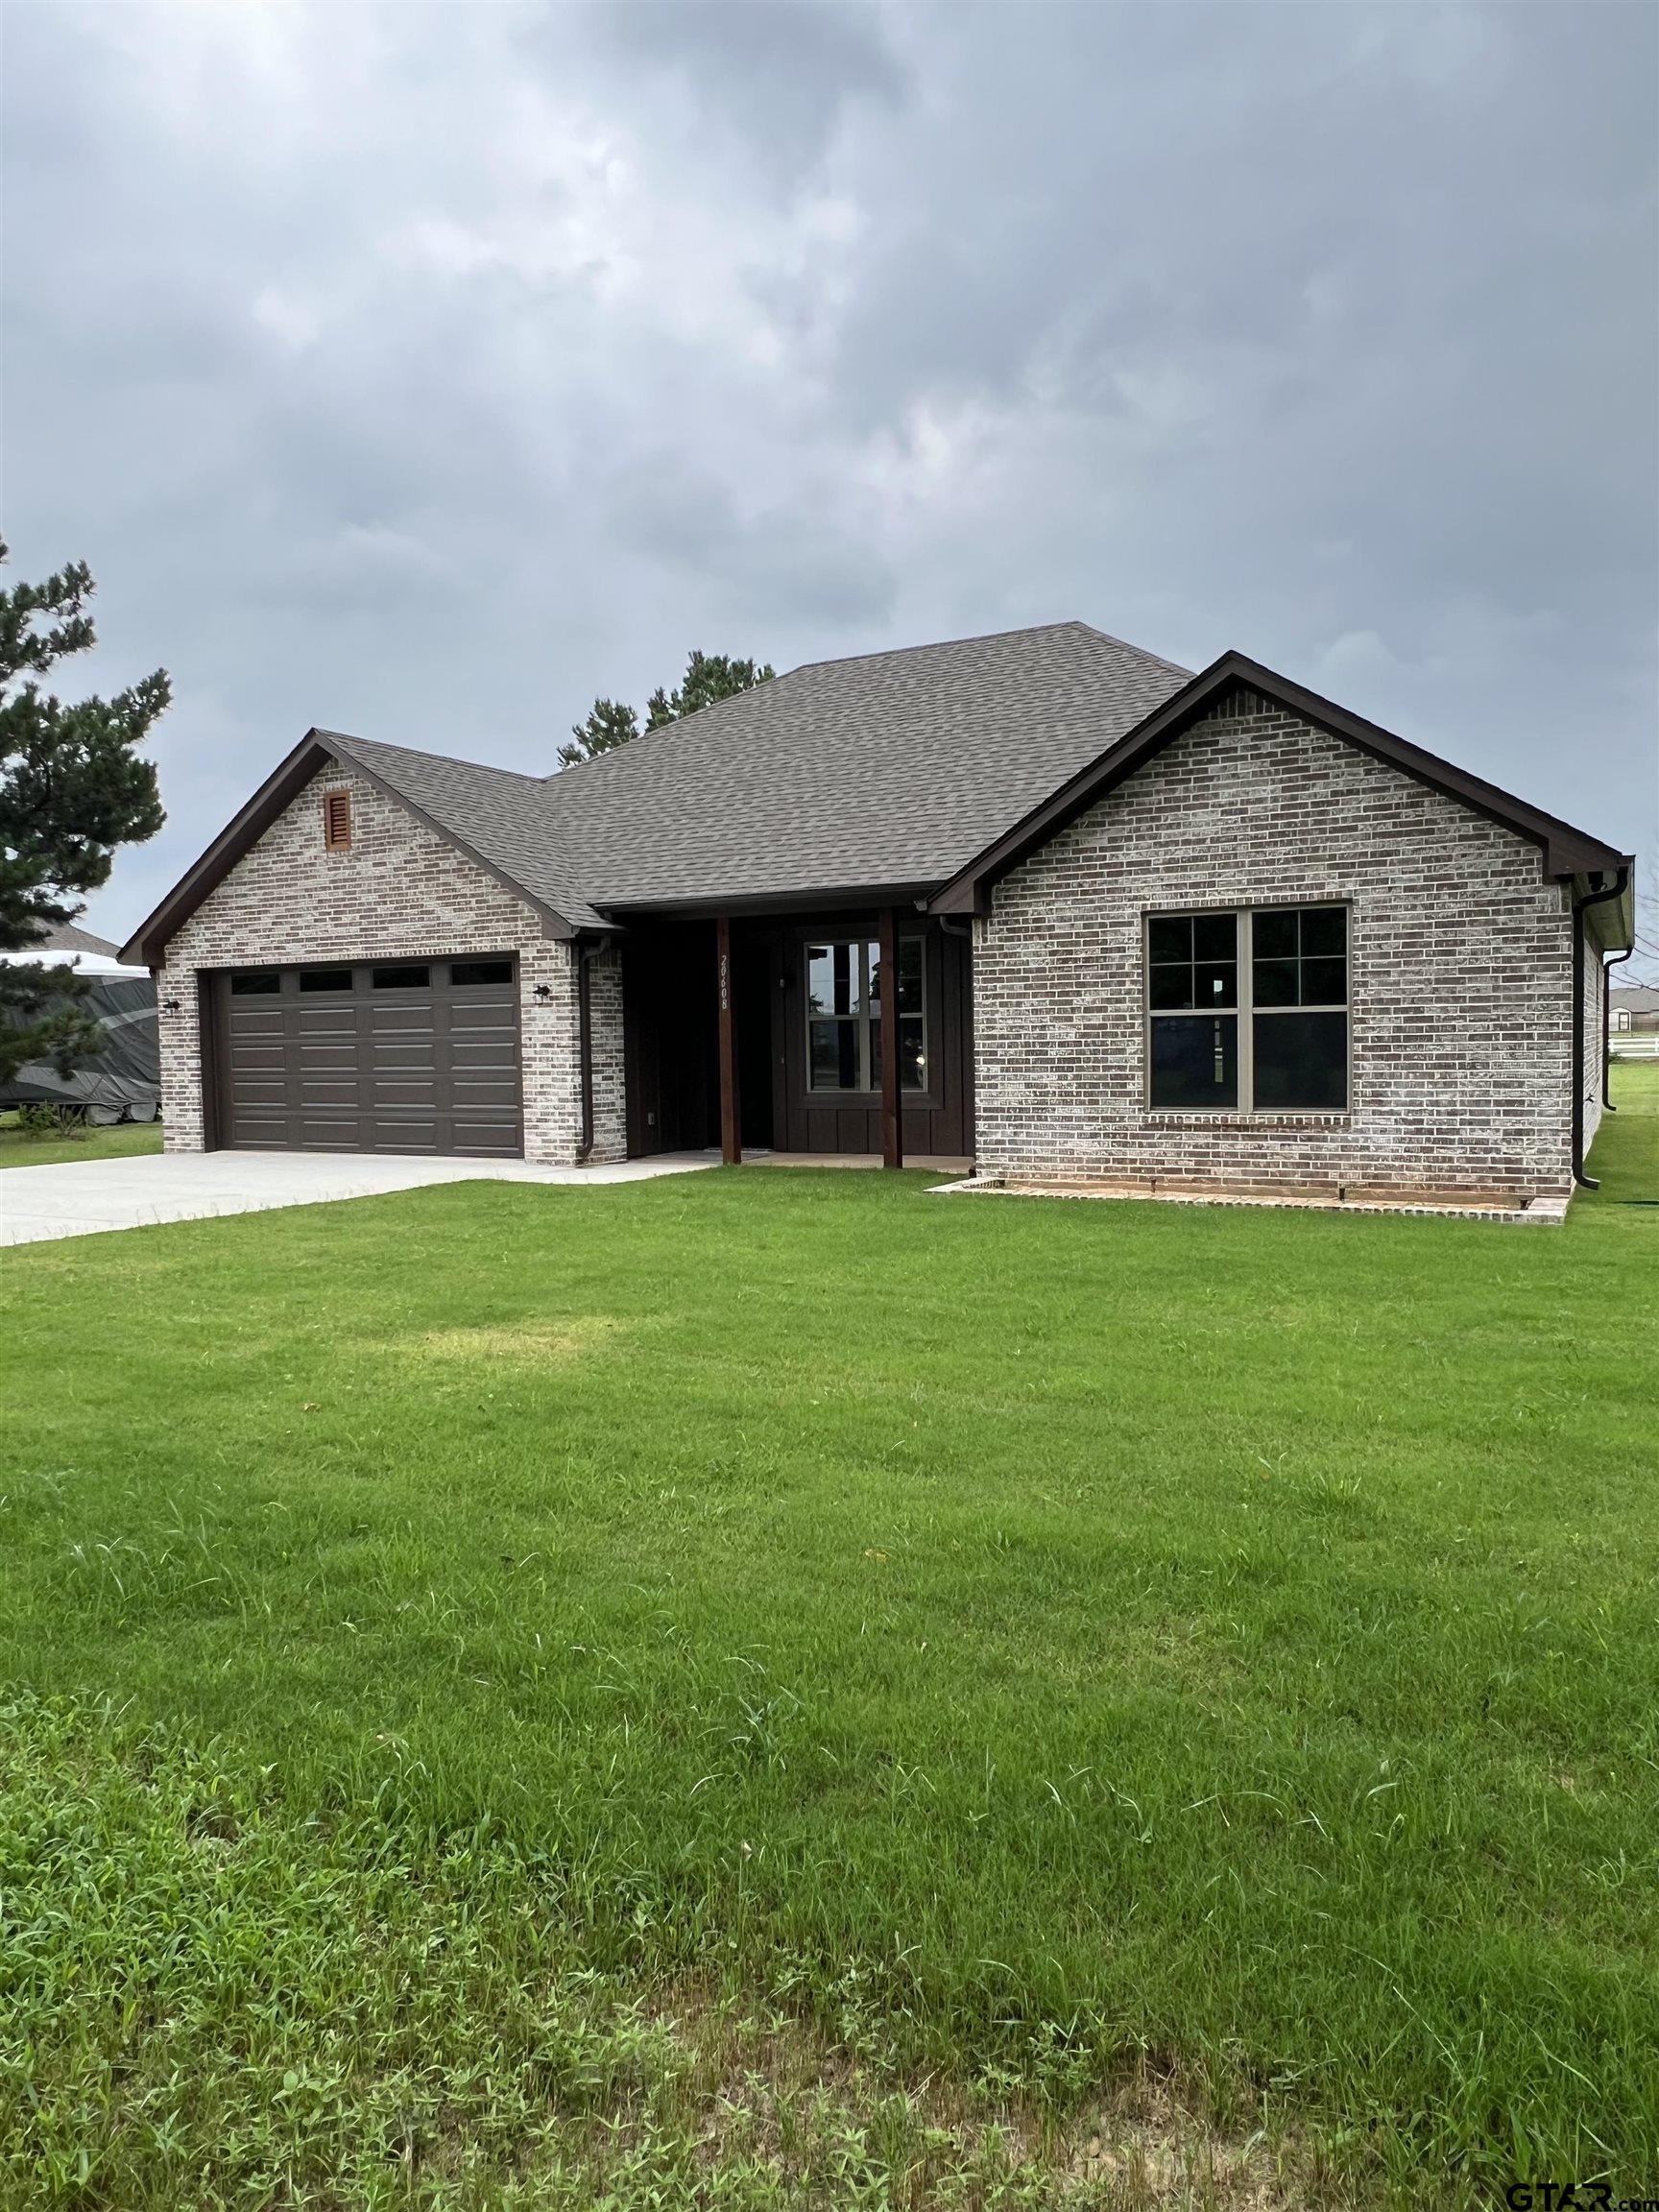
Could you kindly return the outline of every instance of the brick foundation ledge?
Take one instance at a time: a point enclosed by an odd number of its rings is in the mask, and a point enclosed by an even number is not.
[[[1336,1191],[1247,1190],[1232,1187],[1142,1183],[1070,1182],[977,1176],[930,1187],[930,1194],[990,1195],[1084,1200],[1144,1200],[1166,1204],[1317,1211],[1338,1214],[1384,1214],[1463,1218],[1490,1223],[1561,1226],[1566,1217],[1571,1193],[1557,1192],[1531,1196],[1362,1190],[1356,1186]]]

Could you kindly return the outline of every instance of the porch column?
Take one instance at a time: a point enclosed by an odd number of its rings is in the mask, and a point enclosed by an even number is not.
[[[718,1060],[722,1157],[724,1164],[738,1164],[741,1159],[740,1119],[736,1023],[733,979],[730,918],[723,914],[716,919],[716,952],[718,1017]]]
[[[900,1168],[903,1164],[900,1066],[898,956],[898,917],[896,909],[883,907],[878,921],[878,951],[880,974],[880,1080],[883,1167]]]

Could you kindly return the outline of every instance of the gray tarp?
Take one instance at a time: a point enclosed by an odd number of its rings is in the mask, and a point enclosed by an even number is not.
[[[0,1086],[0,1106],[10,1107],[36,1101],[86,1107],[93,1118],[155,1119],[159,1100],[158,1029],[155,985],[148,975],[122,976],[96,974],[89,977],[90,990],[80,1003],[104,1025],[104,1044],[99,1054],[81,1063],[66,1079],[48,1062],[26,1063],[7,1085]]]

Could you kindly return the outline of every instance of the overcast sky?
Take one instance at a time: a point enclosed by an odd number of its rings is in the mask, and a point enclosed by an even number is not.
[[[90,6],[9,0],[6,45],[4,526],[20,574],[83,555],[99,578],[102,688],[166,664],[178,695],[157,740],[168,828],[120,865],[88,919],[120,938],[311,723],[540,771],[596,691],[639,700],[696,646],[800,661],[1077,616],[1196,668],[1233,645],[1613,840],[1654,849],[1656,798],[1656,168],[1659,11],[1651,6]]]

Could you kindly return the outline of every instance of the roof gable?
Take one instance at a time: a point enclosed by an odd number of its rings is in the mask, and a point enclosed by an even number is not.
[[[1237,652],[1227,652],[974,856],[929,902],[930,910],[943,913],[984,912],[994,883],[1154,757],[1179,733],[1218,708],[1230,692],[1241,686],[1263,695],[1306,721],[1540,846],[1546,874],[1558,878],[1610,874],[1632,865],[1629,856],[1379,726],[1374,725]]]
[[[333,758],[346,761],[385,796],[541,913],[549,936],[574,936],[578,926],[476,845],[449,819],[452,804],[437,813],[403,784],[410,780],[396,773],[401,760],[466,771],[468,766],[313,729],[302,738],[121,948],[121,960],[159,966],[166,944],[274,823]],[[423,786],[425,799],[442,804],[443,795],[435,781]],[[471,774],[485,780],[501,779],[509,772],[480,768]],[[511,781],[537,786],[539,780],[514,777]]]

